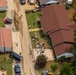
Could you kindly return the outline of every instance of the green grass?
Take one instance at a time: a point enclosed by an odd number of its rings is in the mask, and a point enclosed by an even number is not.
[[[40,24],[40,19],[41,11],[33,12],[29,11],[31,12],[26,13],[26,16],[29,29],[40,28],[41,27]]]
[[[58,69],[54,72],[52,72],[51,67],[50,68],[51,64],[54,64],[56,62],[52,61],[48,61],[46,65],[43,69],[36,70],[36,73],[39,73],[41,75],[43,70],[45,69],[48,70],[48,71],[53,73],[53,75],[57,75],[58,71],[59,73],[60,67],[61,65],[59,63]]]
[[[35,36],[37,33],[37,39],[38,37],[39,41],[44,43],[45,48],[52,48],[50,37],[45,35],[42,31],[43,30],[38,30],[40,31],[36,31],[30,32],[31,39],[32,41],[32,45],[34,49],[36,45],[36,42],[33,40],[32,40]]]
[[[12,61],[9,57],[9,54],[5,54],[6,58],[6,61],[4,61],[4,54],[0,54],[0,70],[2,70],[1,67],[3,66],[7,73],[7,75],[13,75],[12,72]]]
[[[6,12],[0,12],[0,27],[5,27],[4,23],[4,19],[6,15]]]

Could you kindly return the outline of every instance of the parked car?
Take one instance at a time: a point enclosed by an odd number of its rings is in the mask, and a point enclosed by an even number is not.
[[[8,18],[5,18],[4,21],[4,23],[9,24],[13,23],[12,22],[12,19]]]
[[[15,74],[17,75],[21,75],[20,66],[21,65],[16,65],[14,66]]]
[[[34,0],[29,0],[29,1],[31,5],[35,4]]]
[[[22,60],[22,56],[14,52],[11,52],[11,57],[17,60],[17,61],[21,61]]]
[[[26,1],[24,0],[20,0],[20,4],[22,4],[22,5],[26,3]]]

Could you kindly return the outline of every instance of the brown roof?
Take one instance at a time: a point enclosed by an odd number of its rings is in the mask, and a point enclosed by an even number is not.
[[[7,4],[6,0],[0,0],[0,6],[7,6]]]
[[[70,21],[67,14],[65,7],[61,5],[55,4],[51,4],[53,5],[47,6],[46,7],[42,9],[42,15],[40,19],[41,23],[42,29],[45,33],[49,31],[51,31],[57,29],[66,28],[66,27]]]
[[[59,45],[54,47],[54,51],[56,56],[58,56],[65,53],[71,53],[72,51],[72,44],[64,43],[63,43]]]
[[[4,47],[3,40],[2,33],[2,29],[0,27],[0,47]]]
[[[46,7],[42,9],[42,15],[40,19],[41,24],[43,32],[46,33],[48,33],[51,39],[54,49],[56,56],[58,56],[67,52],[71,52],[71,49],[74,37],[74,26],[76,28],[75,24],[69,21],[71,20],[68,18],[68,15],[64,6],[56,4],[51,4],[53,5],[46,6]]]
[[[5,44],[5,47],[10,48],[12,47],[12,39],[11,30],[8,28],[0,28],[0,47],[4,47]]]
[[[59,45],[60,44],[64,42],[74,43],[73,42],[74,34],[73,30],[59,30],[55,32],[51,34],[50,33],[50,37],[52,41],[53,46]]]

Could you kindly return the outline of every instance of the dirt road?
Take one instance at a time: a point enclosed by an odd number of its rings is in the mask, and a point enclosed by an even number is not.
[[[23,7],[21,6],[20,5],[21,10],[22,11],[20,11],[22,15],[22,19],[21,19],[23,23],[23,35],[22,42],[23,54],[23,58],[24,56],[23,61],[24,69],[25,75],[36,75],[34,69],[33,63],[30,55],[30,51],[29,47],[31,46],[31,43],[29,34],[28,27],[26,19],[25,11]]]
[[[30,35],[29,35],[28,25],[27,25],[26,15],[25,15],[25,7],[26,5],[25,6],[24,5],[21,5],[19,4],[19,10],[17,10],[17,7],[16,7],[16,11],[19,15],[22,15],[21,20],[22,21],[22,28],[24,29],[22,31],[23,36],[21,36],[21,43],[22,43],[22,55],[23,55],[23,70],[24,70],[24,75],[37,75],[35,73],[33,62],[32,62],[33,60],[32,60],[32,56],[30,55],[30,46],[31,46]],[[16,5],[15,6],[16,6]],[[27,7],[28,8],[28,7]],[[27,9],[26,10],[27,10]]]

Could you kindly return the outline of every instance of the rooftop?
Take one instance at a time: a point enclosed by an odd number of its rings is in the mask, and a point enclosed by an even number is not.
[[[8,48],[11,48],[12,46],[12,39],[11,30],[8,28],[0,28],[0,47],[4,47],[4,46]]]
[[[7,6],[7,4],[6,0],[0,0],[0,6]]]

